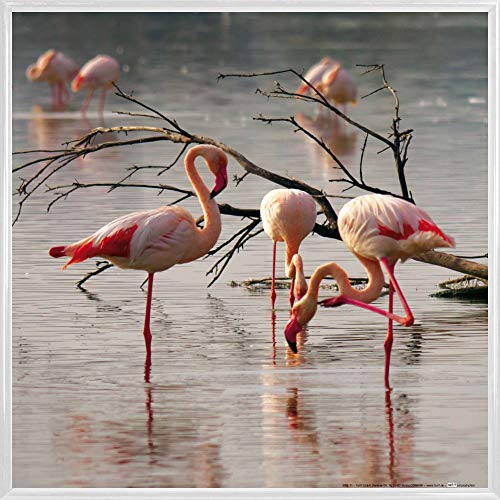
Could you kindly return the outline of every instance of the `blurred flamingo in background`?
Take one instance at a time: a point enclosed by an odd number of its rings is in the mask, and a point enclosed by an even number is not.
[[[309,70],[304,77],[311,84],[329,101],[336,105],[341,105],[345,114],[347,103],[357,103],[357,88],[348,71],[337,62],[327,57]],[[306,84],[304,83],[297,89],[297,93],[302,95],[315,92]]]
[[[337,264],[332,262],[318,267],[312,275],[306,295],[293,306],[290,319],[285,328],[285,337],[291,349],[297,353],[296,340],[297,334],[313,317],[316,312],[319,286],[323,278],[330,274],[337,282],[339,290],[338,296],[323,300],[319,303],[325,307],[334,307],[346,304],[351,304],[377,313],[389,317],[388,332],[384,343],[385,353],[384,379],[386,387],[389,387],[389,371],[393,337],[392,321],[394,320],[404,326],[412,326],[414,318],[394,274],[394,269],[398,260],[404,261],[429,250],[439,247],[454,247],[454,239],[443,233],[426,212],[407,201],[387,195],[371,194],[355,198],[344,205],[338,216],[338,229],[343,240],[351,251],[359,260],[368,273],[368,284],[364,289],[358,290],[351,285],[347,273]],[[385,266],[389,279],[389,303],[388,312],[369,304],[380,296],[384,283],[384,276],[381,265]],[[395,290],[403,306],[406,316],[404,317],[393,314],[393,296]]]
[[[61,52],[51,49],[41,55],[35,63],[30,65],[26,71],[26,76],[30,81],[37,82],[48,82],[51,88],[52,110],[63,110],[70,96],[66,84],[70,82],[78,73],[79,67],[75,62]]]
[[[331,71],[332,68],[338,64],[337,62],[328,57],[324,57],[321,61],[310,68],[304,76],[304,79],[308,81],[312,85],[316,88],[320,85],[324,76],[326,72]],[[302,83],[298,88],[296,93],[303,95],[309,92],[313,94],[313,90],[306,83]]]
[[[296,266],[291,266],[293,256],[298,253],[301,242],[313,229],[316,221],[316,207],[313,197],[306,192],[296,189],[275,189],[266,194],[262,200],[260,207],[260,213],[265,233],[273,240],[273,257],[271,294],[272,308],[274,309],[276,296],[275,287],[276,249],[277,242],[284,241],[286,246],[286,268],[287,276],[292,279],[290,290],[290,304],[293,305],[294,300],[295,280],[297,267],[302,273],[302,260],[295,262]],[[300,279],[299,284],[303,288],[298,292],[301,297],[308,287],[304,289],[305,279]]]
[[[116,219],[88,237],[73,244],[49,248],[49,254],[56,258],[65,256],[71,258],[62,269],[92,257],[104,258],[120,268],[142,270],[148,272],[148,291],[143,335],[145,340],[147,357],[150,361],[151,347],[150,314],[154,273],[163,271],[175,265],[190,262],[204,256],[215,244],[221,232],[221,220],[218,205],[213,198],[227,186],[227,158],[224,152],[215,146],[199,145],[190,149],[185,158],[185,166],[187,174],[202,207],[205,221],[203,229],[198,229],[194,218],[186,209],[176,206],[165,206],[152,210],[129,214]],[[195,167],[195,158],[202,156],[215,179],[215,185],[211,193],[203,182]]]
[[[104,108],[105,98],[107,90],[112,87],[112,83],[118,80],[120,72],[120,67],[118,62],[112,57],[105,55],[99,55],[86,63],[80,70],[72,82],[72,88],[73,92],[77,92],[82,88],[88,88],[88,94],[82,106],[81,110],[82,114],[86,114],[90,101],[95,90],[101,87],[101,92],[99,109],[99,113],[102,115]]]

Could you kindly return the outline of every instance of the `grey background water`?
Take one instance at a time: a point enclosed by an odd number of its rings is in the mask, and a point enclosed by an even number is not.
[[[456,276],[452,271],[413,262],[398,266],[399,278],[417,320],[411,329],[396,328],[392,367],[393,394],[386,396],[382,378],[385,320],[348,307],[318,312],[302,339],[298,356],[286,349],[282,330],[288,317],[287,291],[278,293],[274,343],[268,292],[228,287],[228,281],[270,275],[271,243],[264,234],[254,239],[235,257],[219,282],[207,290],[205,273],[214,259],[179,266],[157,276],[152,309],[153,361],[150,384],[143,381],[144,351],[142,329],[145,294],[139,288],[143,274],[112,270],[89,282],[85,293],[74,287],[75,281],[96,265],[89,261],[60,272],[61,262],[48,257],[49,246],[77,241],[117,216],[176,200],[175,194],[152,195],[148,190],[88,190],[74,194],[45,213],[51,194],[34,195],[13,231],[13,468],[15,487],[341,487],[345,485],[441,485],[450,481],[487,487],[487,304],[429,298],[439,281]],[[314,119],[316,109],[294,102],[266,99],[253,93],[257,87],[271,89],[273,79],[216,81],[217,73],[308,67],[327,54],[339,60],[351,71],[362,96],[380,86],[379,75],[360,76],[354,64],[385,63],[389,80],[399,90],[404,127],[416,129],[406,174],[416,200],[458,242],[456,254],[482,254],[487,249],[487,20],[484,14],[14,14],[13,93],[13,149],[53,148],[99,124],[94,102],[87,123],[77,113],[83,96],[77,95],[65,113],[50,113],[48,88],[25,81],[24,70],[41,52],[54,46],[82,64],[99,52],[118,57],[123,69],[120,85],[178,120],[186,129],[222,140],[265,168],[297,177],[337,195],[344,186],[328,181],[339,174],[315,146],[286,126],[266,126],[251,119],[255,115],[282,116],[301,113],[302,120],[325,137],[345,162],[356,171],[363,137],[353,128],[329,128]],[[105,151],[76,162],[51,179],[51,185],[90,180],[110,182],[120,179],[131,165],[168,164],[180,147],[159,143]],[[311,235],[302,250],[308,274],[321,263],[335,259],[356,277],[363,271],[342,243]],[[348,109],[353,117],[386,134],[393,108],[390,96],[379,93]],[[397,187],[390,155],[370,139],[365,156],[365,180],[396,191]],[[237,189],[233,184],[219,198],[239,206],[257,207],[262,196],[275,186],[261,179],[247,178]],[[134,118],[112,115],[112,109],[136,110],[114,96],[108,97],[106,125],[145,123]],[[189,187],[181,164],[164,175],[163,182]],[[222,240],[245,222],[225,217]],[[158,181],[154,173],[136,176],[138,181]],[[285,75],[279,80],[292,89],[298,82]],[[243,173],[235,162],[229,160],[230,175]],[[196,202],[184,203],[196,214],[201,212]],[[337,210],[346,201],[332,199]],[[284,272],[280,247],[280,273]]]

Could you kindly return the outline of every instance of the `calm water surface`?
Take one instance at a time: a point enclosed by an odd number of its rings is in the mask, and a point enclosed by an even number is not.
[[[439,281],[456,276],[452,271],[413,262],[399,266],[400,281],[417,319],[413,329],[396,328],[392,367],[393,393],[386,395],[383,385],[383,342],[386,331],[385,320],[348,307],[319,312],[301,338],[300,353],[294,356],[286,347],[282,331],[288,317],[287,290],[279,291],[275,319],[271,316],[269,292],[229,287],[228,281],[270,275],[271,243],[264,234],[252,240],[209,290],[205,274],[214,258],[174,268],[156,277],[152,310],[153,360],[150,383],[145,383],[142,329],[145,293],[139,289],[144,274],[112,269],[88,283],[86,292],[75,288],[75,281],[96,265],[89,261],[60,272],[61,262],[48,258],[49,246],[76,241],[121,214],[175,201],[173,192],[155,196],[149,190],[86,190],[73,194],[46,213],[50,192],[32,197],[13,233],[13,377],[14,487],[341,487],[345,485],[439,485],[451,482],[487,487],[487,304],[429,298]],[[276,117],[300,113],[302,122],[322,136],[356,172],[363,137],[352,128],[327,125],[315,117],[316,109],[285,100],[268,101],[254,93],[256,87],[271,88],[273,79],[216,81],[217,73],[307,67],[328,53],[351,69],[362,96],[378,87],[378,75],[359,76],[354,64],[385,62],[389,80],[399,90],[405,127],[416,129],[406,174],[415,198],[458,243],[457,255],[483,254],[487,246],[487,45],[485,15],[333,15],[117,15],[14,14],[14,150],[56,148],[101,123],[96,113],[83,121],[78,112],[82,96],[77,96],[66,113],[49,112],[49,89],[26,81],[23,70],[44,50],[55,46],[82,63],[99,52],[116,56],[124,67],[120,85],[178,120],[188,130],[222,140],[265,168],[294,176],[337,195],[344,186],[328,182],[339,174],[315,146],[285,125],[266,126],[251,119],[260,113]],[[122,178],[130,165],[167,165],[180,149],[174,144],[158,143],[110,150],[77,161],[50,180],[51,186],[79,181],[112,182]],[[336,260],[356,277],[363,271],[342,243],[311,235],[304,243],[302,251],[308,273],[324,261]],[[380,92],[351,109],[352,116],[384,133],[388,131],[393,101]],[[391,157],[370,140],[365,156],[365,180],[397,190]],[[223,193],[220,201],[256,208],[264,194],[275,186],[261,179],[250,178]],[[110,111],[135,109],[110,95],[104,120],[109,126],[145,121],[113,115]],[[189,187],[181,164],[162,176],[163,182]],[[246,222],[226,217],[221,241]],[[154,172],[136,176],[137,182],[158,182]],[[285,75],[281,81],[293,89],[298,83]],[[230,175],[243,173],[231,158]],[[184,205],[200,214],[196,201]],[[346,201],[332,199],[337,210]]]

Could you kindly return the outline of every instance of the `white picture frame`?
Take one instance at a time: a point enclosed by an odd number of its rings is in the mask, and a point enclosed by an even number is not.
[[[357,498],[384,499],[395,497],[416,499],[427,498],[500,500],[500,334],[498,308],[499,300],[497,259],[499,254],[500,186],[498,164],[498,23],[499,6],[497,0],[479,1],[449,0],[445,1],[359,0],[355,2],[328,0],[179,0],[172,1],[146,0],[139,4],[134,0],[0,0],[0,19],[1,23],[0,46],[2,56],[0,78],[0,133],[2,145],[2,191],[0,215],[2,223],[1,252],[1,280],[0,305],[2,340],[0,344],[1,368],[0,374],[1,428],[0,453],[0,498],[26,500],[55,498],[60,499],[91,498],[95,499],[148,498],[250,499],[254,498],[280,500],[333,498],[338,499]],[[186,11],[213,12],[228,11],[309,11],[360,11],[369,12],[394,11],[487,12],[489,36],[489,155],[489,263],[490,269],[489,306],[489,351],[488,488],[451,488],[421,489],[405,488],[383,489],[377,488],[357,489],[112,489],[36,489],[12,488],[12,455],[11,408],[12,404],[11,343],[11,205],[11,108],[12,14],[16,12],[96,11],[163,11],[167,12]]]

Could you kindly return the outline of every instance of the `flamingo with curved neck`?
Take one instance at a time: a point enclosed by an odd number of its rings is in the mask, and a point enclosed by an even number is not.
[[[299,253],[295,253],[292,258],[289,266],[287,272],[288,277],[292,278],[291,291],[295,297],[299,300],[307,293],[308,287],[305,277],[303,267],[303,261]]]
[[[314,227],[316,219],[316,206],[313,197],[306,192],[296,189],[275,189],[266,194],[261,202],[260,211],[264,231],[273,241],[271,300],[272,308],[274,309],[276,297],[275,287],[276,257],[277,242],[284,242],[286,246],[286,266],[287,276],[293,279],[289,298],[291,307],[294,303],[295,275],[290,275],[289,271],[295,269],[290,266],[293,256],[298,253],[301,242],[310,234]]]
[[[199,145],[190,149],[185,158],[185,169],[202,208],[205,222],[203,229],[199,229],[193,216],[186,209],[176,206],[165,206],[152,210],[133,213],[120,217],[109,223],[88,237],[70,245],[53,247],[48,252],[53,257],[71,257],[63,269],[72,264],[80,262],[92,257],[104,258],[120,268],[142,270],[148,272],[148,287],[143,335],[146,343],[147,361],[151,358],[151,344],[150,317],[154,274],[167,269],[175,265],[190,262],[204,256],[215,244],[221,232],[221,221],[219,209],[214,197],[226,187],[228,182],[227,169],[227,158],[224,152],[215,146]],[[208,168],[215,177],[215,184],[212,192],[206,187],[195,166],[195,159],[200,156],[204,159]]]
[[[388,332],[384,343],[385,355],[385,363],[384,378],[385,384],[389,389],[389,376],[390,360],[393,341],[393,320],[407,327],[413,325],[414,317],[395,277],[394,269],[398,260],[404,261],[419,254],[438,247],[454,247],[454,239],[443,233],[426,212],[407,201],[387,195],[372,194],[357,197],[346,204],[339,213],[337,224],[342,239],[364,267],[368,275],[368,285],[360,291],[351,285],[347,273],[337,264],[332,262],[318,267],[312,275],[306,295],[293,306],[290,319],[285,328],[285,337],[292,350],[297,353],[296,340],[297,334],[312,318],[316,312],[319,287],[323,278],[330,274],[337,282],[339,290],[338,296],[323,300],[319,303],[326,308],[349,304],[369,310],[388,318]],[[386,269],[389,279],[389,305],[387,311],[369,304],[380,296],[384,283],[384,276],[382,266]],[[394,292],[398,295],[406,315],[400,316],[393,313],[393,300]]]

